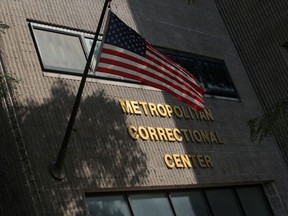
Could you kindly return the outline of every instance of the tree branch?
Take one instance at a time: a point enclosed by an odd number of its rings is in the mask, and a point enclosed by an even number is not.
[[[279,128],[283,126],[287,122],[288,116],[288,101],[282,101],[277,103],[276,103],[273,107],[261,116],[255,118],[248,121],[248,126],[250,129],[250,137],[252,141],[256,141],[257,140],[261,141],[266,137],[268,137],[275,134]]]

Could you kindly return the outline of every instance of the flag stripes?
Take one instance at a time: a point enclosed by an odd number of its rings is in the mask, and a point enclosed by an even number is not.
[[[104,73],[116,75],[139,81],[140,82],[165,91],[175,96],[180,100],[188,104],[197,109],[203,109],[204,105],[203,96],[205,92],[204,88],[200,86],[198,82],[191,73],[164,55],[147,42],[138,34],[119,19],[116,15],[111,12],[109,16],[101,52],[96,71]]]
[[[189,83],[195,86],[195,80],[189,76],[184,76],[178,73],[174,74],[170,71],[175,69],[175,67],[163,63],[159,64],[159,60],[147,51],[146,54],[151,60],[147,58],[143,57],[121,48],[108,44],[104,44],[102,50],[97,69],[99,72],[117,75],[132,79],[159,89],[166,91],[175,96],[180,100],[187,103],[192,106],[196,108],[200,107],[200,109],[204,107],[203,100],[200,93],[199,93],[186,83]],[[205,92],[199,87],[197,87],[201,89],[201,92]]]

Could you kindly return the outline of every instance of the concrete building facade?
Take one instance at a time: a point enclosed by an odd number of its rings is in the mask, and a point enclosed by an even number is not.
[[[146,1],[130,0],[112,0],[111,9],[120,19],[167,55],[191,71],[207,89],[204,111],[197,111],[163,91],[119,77],[107,76],[91,71],[87,80],[66,155],[65,164],[66,177],[59,181],[51,176],[49,165],[55,160],[63,139],[89,49],[105,1],[55,1],[51,0],[39,1],[1,0],[0,20],[11,26],[1,38],[1,74],[11,74],[19,81],[15,90],[7,83],[1,83],[7,92],[1,102],[0,150],[1,160],[1,215],[196,215],[287,215],[288,205],[287,167],[275,138],[269,138],[260,143],[251,142],[247,121],[263,112],[262,107],[220,13],[215,2],[208,0],[190,2],[171,0]]]
[[[287,101],[287,78],[287,41],[288,33],[285,27],[288,22],[288,16],[287,11],[288,5],[286,1],[269,1],[259,5],[257,1],[241,2],[216,1],[217,5],[237,50],[258,97],[264,110],[268,110],[276,104],[280,102]],[[287,126],[277,129],[276,138],[287,164],[288,153],[287,146]]]

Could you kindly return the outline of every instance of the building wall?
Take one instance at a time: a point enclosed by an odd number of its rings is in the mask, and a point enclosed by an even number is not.
[[[0,134],[0,141],[1,145],[0,156],[0,188],[1,194],[0,203],[0,215],[16,215],[20,214],[27,215],[33,215],[35,209],[32,205],[32,197],[28,195],[29,193],[29,181],[25,178],[30,174],[26,175],[25,171],[24,171],[28,161],[26,152],[21,149],[20,151],[21,142],[16,144],[15,138],[18,137],[19,139],[19,131],[17,128],[17,122],[14,117],[13,112],[8,112],[8,108],[11,104],[8,96],[5,101],[1,99],[0,116],[1,121]],[[1,66],[1,73],[3,72],[3,68]],[[10,118],[9,120],[8,115]]]
[[[267,110],[272,107],[275,103],[287,100],[287,63],[287,45],[285,48],[288,38],[288,32],[285,27],[288,22],[288,16],[287,11],[288,5],[286,1],[270,1],[260,4],[256,1],[249,1],[249,3],[241,1],[216,1],[224,21],[237,49],[249,77],[263,108]],[[276,135],[277,140],[284,156],[287,162],[288,151],[287,146],[287,127],[284,126]]]
[[[181,188],[262,183],[275,215],[286,215],[288,201],[286,184],[288,177],[284,163],[274,139],[264,140],[261,144],[250,141],[247,123],[249,119],[262,112],[259,102],[236,50],[214,2],[210,0],[196,1],[190,4],[185,1],[165,0],[130,1],[114,0],[111,8],[121,19],[138,32],[152,44],[224,60],[240,97],[239,101],[225,98],[205,97],[206,107],[213,112],[214,121],[201,121],[175,118],[164,118],[148,115],[128,115],[122,112],[118,100],[141,101],[187,107],[186,105],[164,92],[143,86],[88,79],[70,141],[65,163],[66,177],[62,182],[52,178],[48,169],[49,164],[55,159],[63,137],[79,84],[79,77],[67,76],[44,76],[39,61],[28,24],[31,20],[49,24],[93,32],[96,27],[103,4],[103,1],[55,1],[51,0],[39,1],[19,1],[3,0],[0,5],[0,18],[11,27],[1,39],[2,58],[7,73],[12,73],[19,80],[12,107],[8,107],[8,112],[15,114],[21,136],[15,138],[16,146],[10,145],[13,150],[20,148],[27,153],[27,162],[20,161],[27,183],[27,197],[32,200],[30,206],[35,208],[34,215],[84,215],[88,213],[85,204],[85,193],[106,190],[137,190],[169,188]],[[216,131],[224,144],[149,141],[133,140],[127,133],[128,125],[176,128],[190,128],[200,130]],[[164,154],[193,154],[210,155],[214,168],[168,169],[163,160]],[[19,158],[22,152],[18,152]]]

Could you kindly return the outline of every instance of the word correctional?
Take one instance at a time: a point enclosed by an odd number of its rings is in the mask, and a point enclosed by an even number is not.
[[[187,106],[173,106],[166,104],[157,104],[148,102],[123,100],[119,99],[119,103],[122,110],[125,114],[141,115],[143,114],[147,116],[148,115],[159,117],[169,117],[176,116],[177,118],[184,119],[188,119],[202,121],[214,121],[214,118],[212,113],[210,109],[204,109],[203,111],[199,111],[191,107]]]
[[[188,141],[186,142],[201,143],[206,143],[223,144],[223,142],[219,137],[217,133],[217,132],[202,130],[181,129],[175,128],[150,127],[146,127],[142,126],[136,127],[132,125],[128,125],[128,132],[132,139],[136,140],[140,139],[143,140],[162,141],[177,142],[181,142],[184,140]]]
[[[164,157],[164,161],[166,165],[169,169],[178,168],[183,168],[181,169],[188,168],[212,168],[214,167],[211,160],[210,156],[206,155],[202,155],[186,154],[165,154]]]

